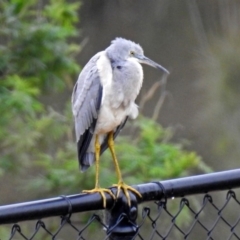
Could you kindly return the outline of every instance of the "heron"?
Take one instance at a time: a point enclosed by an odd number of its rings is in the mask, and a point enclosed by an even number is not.
[[[78,161],[82,171],[86,171],[89,167],[95,163],[96,167],[95,188],[91,190],[84,190],[83,193],[99,193],[103,200],[103,207],[106,208],[106,194],[110,194],[113,199],[117,199],[122,189],[127,201],[128,205],[131,206],[131,199],[128,191],[131,191],[141,198],[141,194],[135,189],[124,182],[122,176],[116,155],[114,145],[114,140],[122,129],[128,119],[134,119],[139,115],[138,107],[135,101],[140,91],[143,81],[143,70],[141,64],[146,64],[161,70],[167,74],[169,74],[168,70],[145,56],[142,47],[134,42],[123,38],[116,38],[111,42],[110,46],[94,55],[84,67],[80,73],[77,81],[73,89],[72,100],[72,110],[74,118],[77,146]],[[116,171],[118,182],[112,186],[117,188],[117,192],[115,196],[110,189],[101,188],[99,182],[99,177],[100,155],[109,147],[112,156]]]

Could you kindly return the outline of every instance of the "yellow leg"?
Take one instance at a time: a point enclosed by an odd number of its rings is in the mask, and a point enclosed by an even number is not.
[[[122,176],[118,162],[115,151],[114,146],[113,132],[110,132],[108,139],[108,145],[112,155],[114,163],[116,170],[118,181],[118,183],[113,185],[115,187],[117,187],[117,197],[116,195],[117,199],[120,193],[121,188],[122,189],[127,199],[128,204],[130,207],[131,203],[131,199],[129,195],[128,190],[132,191],[134,193],[140,197],[142,197],[142,195],[135,189],[128,185],[123,182]]]
[[[98,135],[96,135],[95,145],[95,149],[96,169],[96,175],[95,188],[91,190],[83,190],[84,193],[94,193],[98,192],[102,197],[103,201],[103,207],[106,208],[106,198],[105,193],[106,193],[110,194],[115,200],[115,197],[113,193],[108,189],[100,188],[99,181],[99,171],[100,153],[100,146],[98,138]]]

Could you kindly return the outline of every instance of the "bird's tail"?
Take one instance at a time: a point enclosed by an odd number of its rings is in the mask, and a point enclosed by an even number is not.
[[[81,169],[82,172],[86,171],[90,166],[94,164],[95,160],[95,154],[92,152],[86,152],[79,161],[79,162]]]

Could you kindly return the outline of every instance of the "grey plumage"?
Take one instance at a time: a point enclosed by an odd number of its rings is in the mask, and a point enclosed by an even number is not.
[[[82,134],[89,128],[91,124],[93,119],[97,119],[99,107],[101,99],[98,99],[99,95],[102,90],[102,85],[101,85],[96,64],[96,63],[99,58],[99,53],[93,57],[83,69],[79,77],[77,82],[74,87],[72,98],[73,108],[73,112],[75,119],[76,136],[78,140]],[[92,94],[88,94],[90,90]]]
[[[78,155],[79,163],[84,172],[88,167],[94,163],[94,152],[87,152],[88,147],[92,139],[101,103],[102,93],[102,86],[99,78],[98,71],[96,63],[99,58],[99,54],[96,54],[88,63],[82,71],[74,88],[72,98],[72,108],[75,121],[75,129],[77,141],[78,151]],[[91,92],[91,94],[88,93]]]
[[[72,100],[72,107],[75,123],[75,127],[78,149],[78,157],[81,168],[84,171],[95,162],[95,152],[94,145],[95,135],[98,134],[101,146],[101,153],[107,149],[107,136],[110,131],[114,131],[114,139],[116,137],[126,122],[128,118],[136,118],[138,114],[138,109],[135,100],[141,88],[143,79],[143,71],[140,63],[144,63],[163,70],[167,73],[166,69],[144,56],[142,48],[137,44],[131,41],[121,38],[116,38],[105,51],[100,52],[93,56],[80,73],[79,77],[73,91]]]

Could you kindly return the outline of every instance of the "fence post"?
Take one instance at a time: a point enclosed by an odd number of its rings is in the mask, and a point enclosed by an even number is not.
[[[108,229],[107,234],[110,240],[128,240],[133,239],[136,234],[138,230],[138,227],[136,223],[138,212],[138,203],[136,198],[134,194],[132,194],[129,190],[129,194],[131,198],[131,206],[128,206],[128,204],[125,196],[121,192],[119,197],[115,203],[112,209],[110,209],[106,210],[106,223],[108,227]]]

